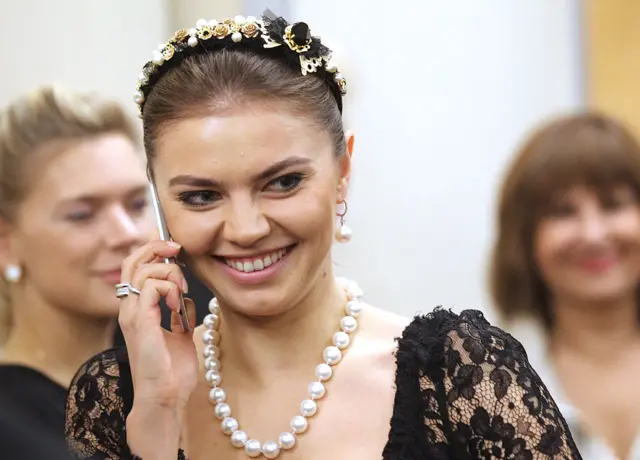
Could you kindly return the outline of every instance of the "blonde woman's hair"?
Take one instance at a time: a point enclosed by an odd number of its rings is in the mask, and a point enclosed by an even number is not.
[[[0,112],[0,219],[10,223],[15,217],[16,211],[28,191],[28,181],[25,172],[25,163],[35,160],[44,146],[56,141],[69,141],[85,139],[111,133],[122,134],[131,140],[134,144],[138,144],[138,135],[136,127],[121,106],[115,101],[103,98],[95,94],[77,92],[55,86],[45,86],[37,89],[13,101]],[[11,313],[7,286],[3,276],[0,276],[0,344],[5,341],[11,326]]]

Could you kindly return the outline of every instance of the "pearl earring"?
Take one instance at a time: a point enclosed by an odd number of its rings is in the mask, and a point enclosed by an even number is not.
[[[20,266],[13,264],[9,264],[5,269],[4,274],[5,280],[12,283],[17,283],[21,279],[22,275],[22,270]]]
[[[342,203],[344,204],[344,209],[342,213],[337,213],[338,218],[339,216],[340,223],[338,227],[335,231],[335,238],[338,242],[342,243],[346,243],[350,241],[352,236],[352,230],[344,222],[344,218],[347,212],[347,203],[345,199]]]

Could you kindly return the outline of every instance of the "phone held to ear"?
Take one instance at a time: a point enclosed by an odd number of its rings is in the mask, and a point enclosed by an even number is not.
[[[154,212],[159,233],[160,240],[165,241],[171,241],[171,237],[169,233],[168,228],[160,203],[154,182],[150,179],[149,185]],[[192,331],[191,325],[190,325],[187,312],[182,294],[180,296],[180,305],[178,313],[181,327],[184,332]],[[163,263],[172,264],[177,264],[176,258],[172,257],[170,258],[165,258]]]

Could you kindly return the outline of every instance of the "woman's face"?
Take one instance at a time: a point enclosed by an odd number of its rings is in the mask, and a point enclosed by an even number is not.
[[[344,196],[349,168],[350,155],[336,159],[333,144],[327,132],[311,124],[309,119],[269,107],[233,110],[222,116],[186,119],[166,128],[158,142],[154,170],[158,190],[172,237],[183,246],[188,265],[206,285],[213,290],[225,306],[249,316],[271,316],[290,310],[311,290],[319,278],[331,273],[330,252],[334,232],[336,205]]]
[[[591,302],[610,301],[635,294],[640,280],[640,208],[637,197],[631,188],[625,185],[619,185],[606,190],[597,190],[577,186],[572,188],[553,202],[548,213],[539,223],[534,239],[534,252],[537,265],[542,277],[554,298],[580,302]]]
[[[11,233],[10,261],[23,267],[25,289],[34,290],[49,303],[74,312],[95,317],[113,317],[117,315],[119,303],[115,296],[114,285],[120,282],[120,267],[123,260],[133,249],[145,243],[152,236],[153,220],[149,212],[145,172],[131,142],[122,135],[112,134],[81,141],[74,141],[66,144],[45,146],[41,153],[30,159],[29,169],[36,172],[30,177],[28,194],[20,206]]]

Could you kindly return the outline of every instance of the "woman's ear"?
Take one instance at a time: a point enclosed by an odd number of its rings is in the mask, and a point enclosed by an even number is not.
[[[345,134],[346,154],[350,157],[352,157],[354,150],[354,144],[355,138],[352,132],[348,130]]]
[[[345,140],[346,148],[344,154],[339,159],[339,178],[337,192],[338,198],[338,202],[342,202],[346,199],[351,173],[351,162],[353,153],[354,137],[350,131],[345,132]]]

